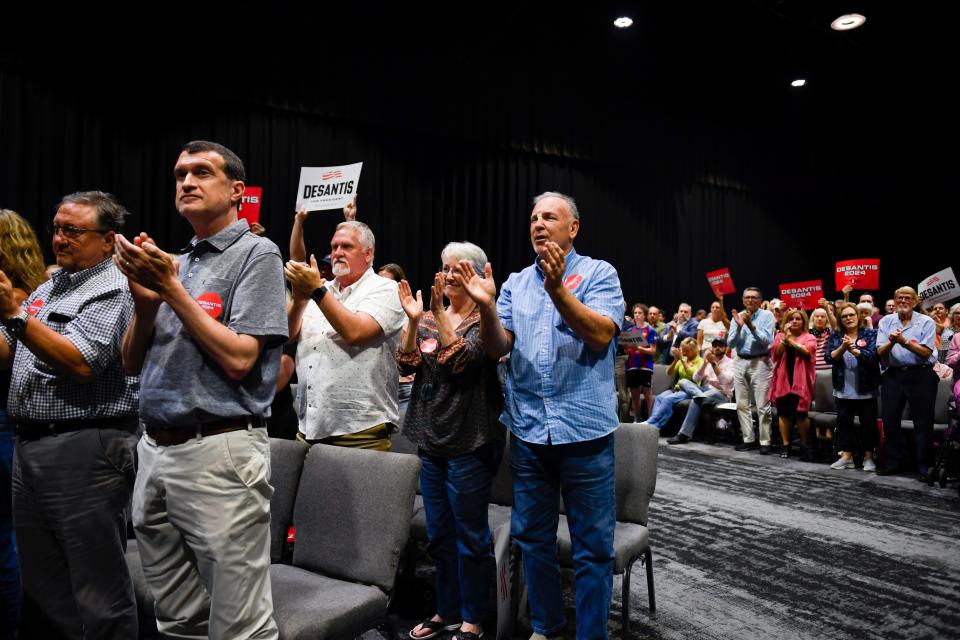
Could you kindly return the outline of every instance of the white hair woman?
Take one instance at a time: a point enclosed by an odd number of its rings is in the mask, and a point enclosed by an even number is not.
[[[436,566],[437,614],[415,626],[408,634],[412,640],[424,640],[455,629],[460,640],[479,640],[489,601],[491,540],[487,517],[492,480],[501,459],[505,434],[499,419],[503,403],[496,371],[497,362],[486,355],[482,344],[479,309],[455,276],[454,269],[462,259],[469,262],[477,273],[483,273],[487,260],[482,248],[468,242],[451,242],[441,252],[442,268],[434,277],[429,310],[425,312],[420,290],[413,295],[406,279],[399,282],[399,297],[408,319],[397,356],[402,374],[416,374],[411,400],[403,423],[403,435],[417,444],[421,461],[421,487],[429,537],[428,552]]]

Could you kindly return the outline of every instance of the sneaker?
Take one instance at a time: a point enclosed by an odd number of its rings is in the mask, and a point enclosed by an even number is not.
[[[751,441],[749,442],[743,442],[735,446],[735,451],[742,451],[754,449],[758,448],[759,444],[755,441]]]
[[[850,459],[845,459],[841,456],[837,461],[830,465],[830,468],[838,470],[849,469],[855,469],[855,464],[852,458]]]
[[[671,445],[684,444],[690,441],[689,437],[682,433],[679,433],[675,436],[667,439],[667,443]]]
[[[864,459],[862,468],[864,472],[876,472],[877,467],[873,459]]]

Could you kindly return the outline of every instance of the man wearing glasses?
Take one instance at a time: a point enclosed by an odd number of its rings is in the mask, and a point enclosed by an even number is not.
[[[10,280],[0,271],[0,367],[13,367],[8,408],[17,436],[13,481],[13,506],[23,585],[23,632],[26,637],[103,638],[137,638],[138,628],[134,594],[123,555],[126,544],[125,510],[133,487],[138,400],[136,379],[124,375],[119,344],[133,312],[127,281],[110,260],[116,233],[128,213],[111,194],[94,191],[67,195],[59,204],[52,227],[53,249],[60,269],[19,307],[14,300]]]
[[[905,286],[896,290],[894,297],[897,313],[884,316],[880,321],[877,338],[877,350],[882,368],[881,400],[884,440],[884,462],[877,475],[887,475],[900,473],[904,456],[901,429],[902,412],[908,402],[914,425],[917,469],[922,480],[926,478],[928,450],[933,425],[938,379],[932,368],[936,362],[936,323],[929,317],[914,311],[920,299],[913,288]]]
[[[743,294],[744,310],[738,313],[734,309],[727,343],[737,354],[734,367],[734,384],[737,402],[737,410],[743,442],[735,447],[738,451],[757,448],[750,406],[751,392],[759,414],[760,437],[759,453],[770,454],[772,416],[769,389],[772,378],[772,367],[770,359],[770,348],[776,332],[774,314],[761,308],[762,294],[759,288],[747,287]]]

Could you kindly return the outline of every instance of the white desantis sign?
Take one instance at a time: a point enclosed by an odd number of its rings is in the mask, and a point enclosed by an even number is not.
[[[315,211],[341,209],[355,197],[363,162],[348,165],[329,167],[302,167],[296,201],[296,209],[305,208],[309,211]]]
[[[924,309],[930,308],[937,302],[945,302],[960,297],[960,289],[952,268],[948,267],[926,278],[918,285],[917,290],[922,302],[920,303]]]

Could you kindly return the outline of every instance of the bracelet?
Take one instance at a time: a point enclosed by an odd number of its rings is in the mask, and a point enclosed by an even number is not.
[[[319,305],[321,301],[327,292],[327,287],[323,286],[314,290],[310,295],[310,297],[315,303]]]

